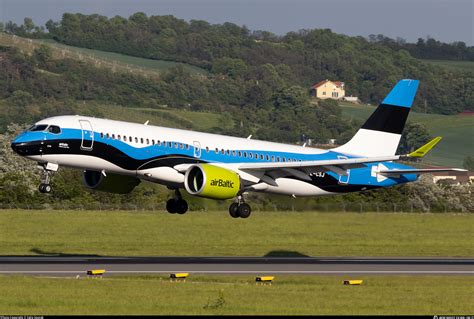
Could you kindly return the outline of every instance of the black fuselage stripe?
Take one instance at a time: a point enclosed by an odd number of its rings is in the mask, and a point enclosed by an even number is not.
[[[28,152],[22,155],[80,155],[93,156],[107,161],[114,164],[123,169],[127,170],[150,169],[158,167],[172,167],[179,164],[196,163],[206,163],[206,161],[196,158],[180,154],[169,154],[157,156],[146,159],[136,159],[130,156],[110,145],[95,141],[92,150],[87,150],[81,149],[81,140],[73,139],[62,140],[38,141],[26,143],[24,147],[28,148]],[[338,179],[327,174],[322,178],[318,177],[313,177],[311,182],[305,181],[295,177],[289,177],[289,178],[305,182],[329,192],[340,193],[347,193],[366,189],[377,188],[376,186],[360,185],[356,185],[352,184],[344,185],[339,184]],[[59,144],[63,145],[67,144],[68,148],[59,147]]]
[[[379,131],[397,134],[402,134],[402,132],[409,114],[410,108],[390,105],[384,104],[380,104],[377,108],[372,114],[362,127],[363,129]]]

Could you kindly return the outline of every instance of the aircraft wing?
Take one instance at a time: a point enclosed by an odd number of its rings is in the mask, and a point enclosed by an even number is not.
[[[360,167],[364,164],[369,163],[389,161],[395,161],[400,159],[401,157],[399,154],[394,156],[368,157],[359,158],[341,159],[326,160],[310,161],[288,162],[279,162],[257,163],[246,163],[239,166],[239,169],[246,170],[268,170],[289,168],[293,168],[297,169],[302,168],[330,167],[335,166],[340,167],[345,170],[352,168]]]
[[[309,178],[307,174],[318,172],[331,171],[339,175],[347,175],[347,169],[362,167],[366,164],[378,162],[384,162],[402,160],[409,160],[415,158],[423,158],[441,139],[441,137],[437,137],[432,140],[415,151],[405,155],[384,156],[355,158],[312,161],[288,162],[252,163],[246,163],[241,165],[238,169],[250,171],[254,170],[261,171],[282,171],[288,174],[303,178]],[[395,177],[404,174],[418,174],[438,172],[457,171],[467,171],[463,169],[451,168],[438,168],[436,169],[417,169],[391,170],[385,169],[376,172],[387,177]]]
[[[401,174],[421,174],[426,173],[445,172],[456,171],[461,172],[468,171],[464,169],[454,168],[439,168],[437,169],[412,169],[396,170],[398,169],[390,170],[382,170],[378,171],[378,173],[388,177],[393,176],[398,176]]]

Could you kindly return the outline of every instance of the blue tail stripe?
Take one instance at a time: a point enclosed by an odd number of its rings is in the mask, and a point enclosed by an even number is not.
[[[419,84],[418,80],[404,79],[399,81],[396,85],[390,92],[383,101],[382,104],[392,105],[397,106],[410,108],[412,106],[417,90]]]

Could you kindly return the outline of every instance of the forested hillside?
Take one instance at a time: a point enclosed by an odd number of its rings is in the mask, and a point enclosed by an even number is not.
[[[66,44],[148,58],[184,62],[207,69],[211,72],[242,81],[266,81],[273,84],[270,89],[280,86],[282,82],[307,88],[312,84],[324,79],[336,79],[347,83],[347,93],[360,97],[362,101],[375,103],[381,100],[392,85],[402,78],[415,78],[421,80],[420,91],[415,102],[415,109],[433,113],[452,114],[467,110],[474,110],[474,75],[435,67],[424,63],[412,57],[404,47],[392,48],[385,43],[375,42],[359,37],[351,37],[337,34],[325,29],[290,32],[283,36],[277,36],[267,31],[254,31],[229,23],[212,25],[204,21],[193,20],[189,22],[170,16],[148,16],[143,13],[135,13],[127,19],[119,16],[109,18],[95,14],[89,15],[66,13],[59,22],[47,21],[47,34],[30,23],[28,27],[8,26],[7,30],[31,37],[49,37]],[[264,96],[269,93],[260,88],[251,94]]]
[[[0,119],[0,132],[9,123],[31,123],[43,117],[64,114],[105,115],[92,106],[96,103],[110,105],[110,112],[113,112],[114,105],[139,108],[161,109],[170,108],[202,111],[225,112],[227,116],[226,120],[215,127],[211,131],[241,136],[252,134],[257,138],[293,143],[299,140],[302,134],[323,142],[330,138],[337,138],[344,142],[349,138],[353,130],[353,123],[342,118],[340,109],[334,101],[325,102],[318,106],[310,105],[307,90],[299,86],[291,85],[284,81],[271,65],[264,65],[261,69],[272,74],[257,83],[251,79],[193,75],[180,66],[167,70],[158,78],[147,78],[137,75],[96,68],[86,63],[69,59],[53,59],[48,46],[41,46],[30,56],[20,52],[16,48],[0,47],[0,110],[3,115]]]

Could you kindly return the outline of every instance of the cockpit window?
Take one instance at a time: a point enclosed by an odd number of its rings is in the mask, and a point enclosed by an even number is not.
[[[52,125],[48,127],[48,132],[55,134],[57,134],[61,133],[61,130],[59,126]]]
[[[48,126],[49,125],[34,125],[27,131],[44,131]]]

